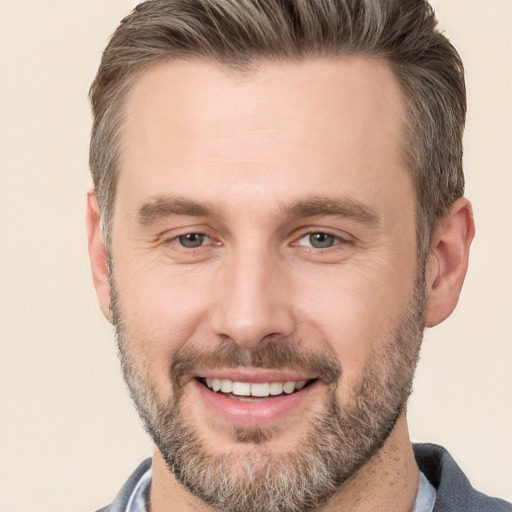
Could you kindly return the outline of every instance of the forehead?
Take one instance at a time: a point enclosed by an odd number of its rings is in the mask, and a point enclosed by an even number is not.
[[[405,182],[406,192],[412,194],[409,176],[402,163],[401,152],[403,117],[403,97],[396,79],[386,63],[374,58],[355,57],[292,63],[260,62],[251,72],[242,74],[217,64],[200,61],[170,61],[151,68],[137,80],[127,98],[123,129],[123,146],[117,197],[154,196],[164,193],[187,195],[210,201],[214,193],[228,201],[250,191],[252,197],[271,197],[283,203],[307,192],[312,195],[323,195],[328,190],[355,197],[362,191],[375,199],[385,200],[382,189],[386,184],[396,189],[399,181]]]

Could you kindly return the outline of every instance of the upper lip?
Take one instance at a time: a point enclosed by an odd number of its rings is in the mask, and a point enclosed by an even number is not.
[[[317,378],[316,376],[302,372],[290,370],[250,369],[207,369],[197,373],[195,378],[207,378],[228,379],[236,382],[257,383],[275,382],[306,381]]]

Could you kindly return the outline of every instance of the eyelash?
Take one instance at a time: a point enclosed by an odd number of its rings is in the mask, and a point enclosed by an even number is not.
[[[321,251],[322,252],[341,244],[349,244],[351,241],[325,230],[312,229],[305,232],[290,245],[295,246],[306,247],[309,250]],[[220,242],[215,242],[214,238],[208,235],[207,233],[199,231],[190,231],[164,240],[164,245],[177,244],[179,248],[188,252],[200,250],[209,245],[220,245]],[[302,240],[313,235],[322,235],[333,239],[332,244],[325,247],[315,247],[312,245],[304,245],[300,243]],[[210,243],[201,243],[200,245],[193,247],[187,247],[182,244],[181,240],[192,235],[199,237],[203,237],[210,240]],[[320,240],[319,243],[323,243]]]
[[[205,246],[213,244],[214,245],[219,245],[214,242],[213,238],[206,233],[201,231],[190,231],[185,233],[179,234],[170,238],[168,238],[163,241],[163,245],[168,245],[175,244],[182,250],[189,251],[195,251],[199,250],[204,249]],[[187,247],[183,245],[180,241],[180,239],[183,239],[188,236],[192,236],[193,235],[209,239],[211,242],[207,244],[202,244],[195,247]]]
[[[345,239],[328,231],[322,230],[315,230],[313,229],[306,232],[299,237],[297,241],[292,244],[295,245],[306,247],[311,250],[323,251],[334,247],[341,244],[347,243],[349,242]],[[311,245],[303,245],[299,243],[303,240],[308,238],[311,243],[311,235],[323,235],[321,236],[332,238],[332,244],[325,247],[315,247]],[[323,243],[320,240],[319,243]]]

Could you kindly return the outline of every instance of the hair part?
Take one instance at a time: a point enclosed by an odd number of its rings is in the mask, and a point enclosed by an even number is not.
[[[406,109],[404,122],[403,157],[412,177],[416,193],[418,250],[420,261],[424,261],[430,247],[433,231],[455,200],[463,195],[462,142],[466,111],[466,97],[463,64],[453,45],[438,29],[434,9],[424,0],[149,0],[137,6],[119,25],[105,50],[98,72],[90,90],[93,118],[90,152],[90,167],[101,212],[103,233],[108,250],[110,245],[117,179],[122,165],[122,131],[125,100],[134,82],[148,68],[168,60],[197,58],[219,63],[241,73],[249,71],[261,61],[283,61],[300,62],[308,59],[359,56],[370,56],[383,59],[392,69],[404,94]]]

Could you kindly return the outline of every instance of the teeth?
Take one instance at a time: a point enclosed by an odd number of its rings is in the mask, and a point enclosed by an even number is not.
[[[216,378],[214,378],[212,382],[212,389],[216,392],[220,390],[221,388],[221,380]]]
[[[288,381],[290,382],[285,382],[283,386],[283,391],[288,394],[290,394],[294,392],[295,390],[295,382],[293,381]]]
[[[234,385],[233,381],[226,379],[222,379],[221,382],[221,391],[224,393],[229,393],[233,392],[233,385]]]
[[[264,397],[269,396],[270,388],[270,384],[268,383],[254,383],[252,384],[251,385],[251,395],[257,397]]]
[[[283,383],[281,382],[271,382],[269,388],[269,394],[272,395],[279,395],[283,393]]]
[[[306,384],[306,381],[304,380],[300,381],[297,381],[295,385],[295,389],[298,390],[300,390],[304,388]]]
[[[251,383],[233,382],[233,386],[232,393],[239,396],[251,396]]]
[[[306,384],[306,380],[297,381],[257,383],[250,383],[238,382],[227,379],[210,378],[206,378],[206,385],[215,392],[221,391],[224,393],[231,393],[238,396],[243,396],[264,397],[280,395],[284,393],[289,394],[304,388]]]

